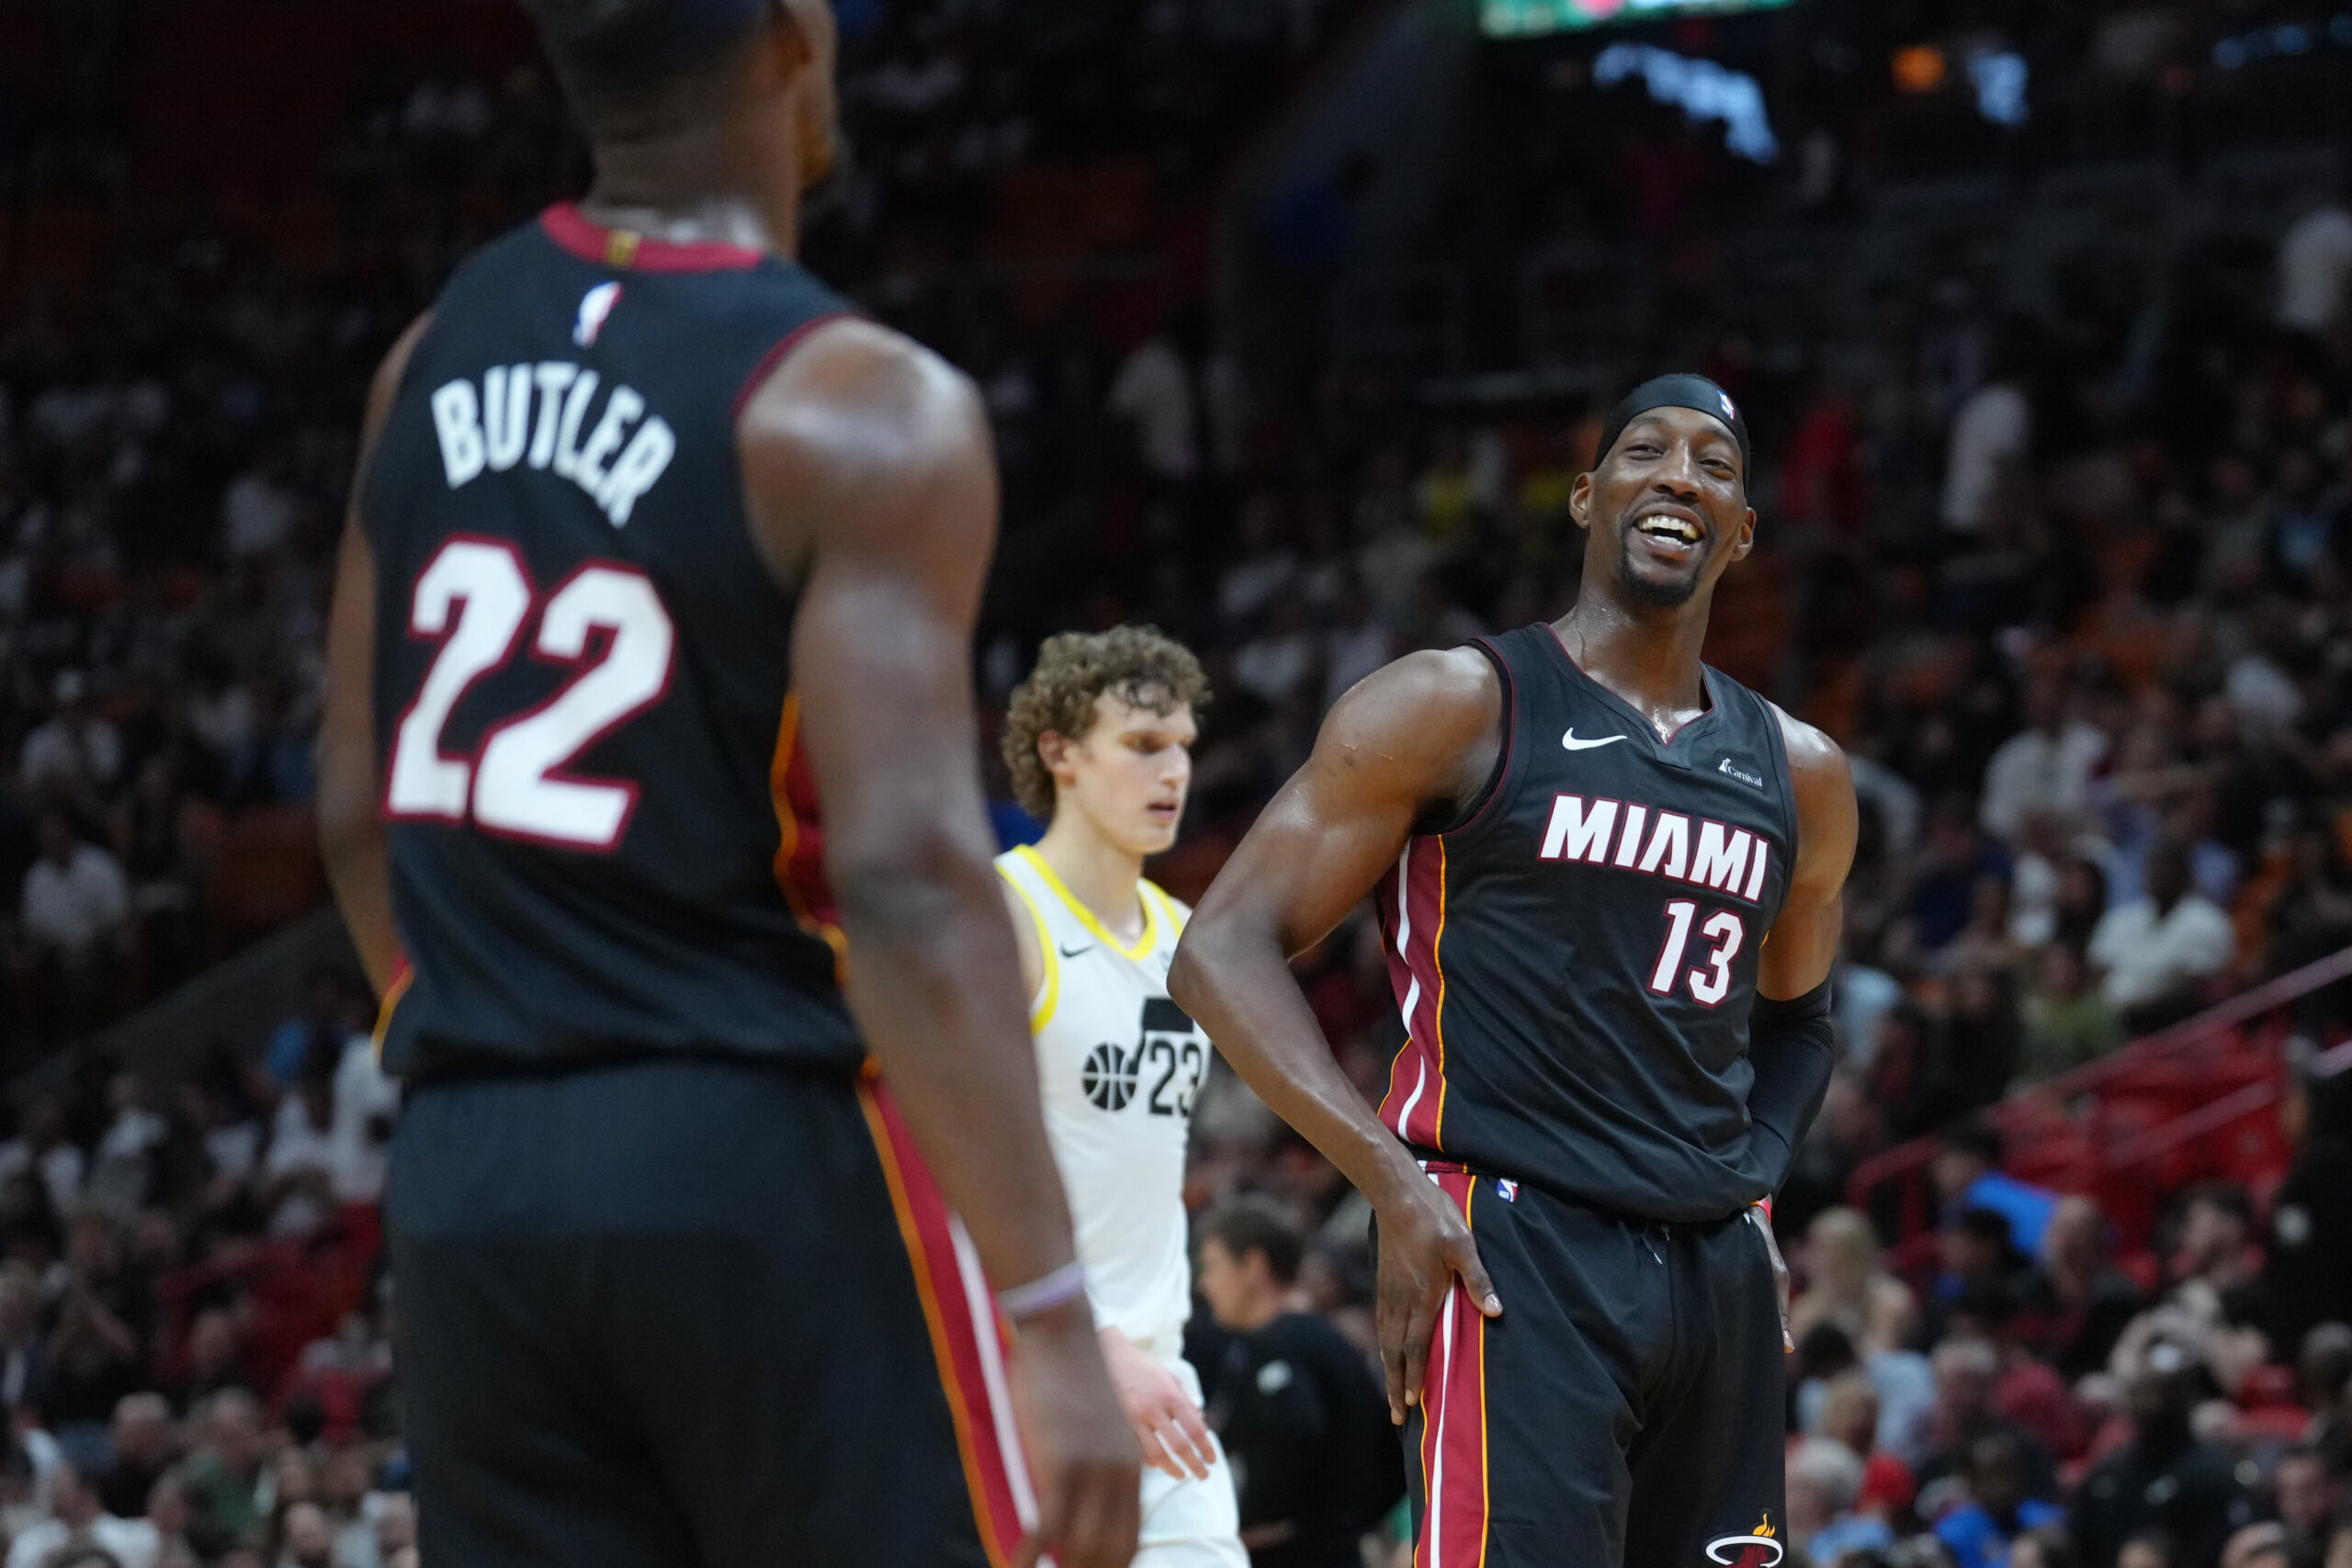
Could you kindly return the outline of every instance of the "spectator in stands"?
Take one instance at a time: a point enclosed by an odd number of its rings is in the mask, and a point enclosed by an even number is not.
[[[54,687],[57,707],[52,716],[27,737],[18,759],[18,784],[30,795],[80,810],[98,803],[119,780],[123,765],[123,748],[117,728],[96,710],[90,699],[88,676],[79,671],[66,671],[58,676]]]
[[[2266,1314],[2256,1271],[2259,1255],[2253,1244],[2251,1201],[2242,1186],[2213,1180],[2193,1187],[2180,1202],[2176,1242],[2165,1265],[2168,1286],[2157,1303],[2128,1325],[2110,1358],[2110,1371],[2125,1382],[2155,1349],[2176,1348],[2204,1370],[2225,1394],[2233,1394],[2248,1372],[2265,1359],[2269,1347],[2258,1325]]]
[[[1864,1482],[1864,1461],[1851,1450],[1834,1439],[1816,1437],[1801,1439],[1788,1453],[1785,1476],[1788,1537],[1815,1563],[1836,1563],[1845,1553],[1892,1545],[1896,1536],[1883,1518],[1855,1510]]]
[[[333,1525],[325,1510],[313,1501],[300,1501],[285,1509],[279,1532],[283,1545],[277,1568],[335,1568],[332,1561],[335,1539]]]
[[[2148,1032],[2193,1013],[2205,1000],[2204,984],[2225,970],[2235,952],[2235,935],[2226,914],[2192,886],[2188,848],[2175,838],[2163,837],[2150,846],[2145,860],[2143,896],[2108,910],[2092,934],[2087,953],[2107,999],[2136,1032]]]
[[[107,1089],[113,1118],[97,1145],[84,1192],[87,1201],[127,1225],[146,1207],[154,1177],[153,1163],[167,1133],[164,1120],[148,1108],[146,1086],[138,1075],[126,1071],[114,1074]]]
[[[1295,1291],[1304,1246],[1296,1228],[1269,1203],[1243,1200],[1214,1213],[1203,1222],[1197,1285],[1218,1326],[1232,1337],[1210,1385],[1209,1418],[1231,1453],[1238,1487],[1242,1535],[1256,1568],[1353,1568],[1361,1562],[1360,1537],[1391,1508],[1403,1490],[1401,1457],[1386,1418],[1385,1395],[1362,1354],[1324,1319],[1298,1310]]]
[[[2352,1047],[2339,1046],[2290,1076],[2280,1126],[2294,1152],[2293,1162],[2273,1198],[2261,1284],[2268,1316],[2266,1325],[2274,1350],[2282,1354],[2324,1323],[2352,1318]]]
[[[223,1307],[209,1307],[196,1314],[187,1337],[185,1374],[173,1391],[179,1409],[194,1417],[220,1393],[232,1389],[253,1393],[245,1364],[242,1334],[234,1313]]]
[[[152,1279],[124,1257],[119,1224],[105,1211],[89,1206],[77,1213],[68,1226],[64,1286],[54,1307],[46,1350],[48,1369],[42,1403],[51,1421],[60,1427],[104,1424],[111,1418],[118,1399],[134,1391],[146,1366],[154,1303]]]
[[[1959,1315],[1962,1302],[1970,1303],[1978,1314],[1987,1314],[2004,1303],[2013,1304],[2023,1285],[2025,1259],[2011,1244],[2007,1218],[1994,1210],[1971,1207],[1951,1213],[1939,1233],[1939,1269],[1920,1317],[1917,1344],[1931,1348],[1961,1329]]]
[[[277,1085],[289,1087],[296,1083],[314,1052],[327,1052],[339,1060],[344,1046],[356,1036],[364,1038],[362,987],[340,967],[323,964],[313,967],[305,977],[301,1010],[275,1029],[265,1046],[264,1058],[270,1077]]]
[[[1828,1380],[1813,1420],[1804,1424],[1806,1432],[1834,1440],[1863,1458],[1864,1472],[1857,1507],[1885,1520],[1909,1510],[1917,1493],[1917,1483],[1907,1465],[1893,1451],[1883,1430],[1881,1398],[1867,1373],[1856,1369]]]
[[[1865,1216],[1849,1208],[1833,1208],[1817,1214],[1806,1231],[1803,1258],[1805,1286],[1791,1309],[1791,1333],[1800,1338],[1816,1323],[1831,1323],[1842,1330],[1862,1359],[1909,1342],[1917,1311],[1910,1290],[1883,1268],[1875,1233]]]
[[[86,1164],[82,1149],[68,1138],[64,1107],[54,1095],[37,1095],[24,1109],[20,1135],[0,1145],[0,1180],[22,1173],[36,1177],[53,1214],[66,1213],[80,1203]]]
[[[2252,1505],[2237,1483],[2229,1456],[2193,1437],[2188,1417],[2195,1398],[2192,1364],[2177,1348],[2162,1346],[2126,1384],[2132,1438],[2092,1470],[2077,1494],[2070,1521],[2075,1543],[2088,1568],[2131,1568],[2132,1545],[2144,1563],[2211,1564],[2233,1529],[2249,1521]],[[2150,1529],[2180,1543],[2177,1549],[2149,1540]]]
[[[2019,1292],[2010,1281],[2006,1280],[1966,1287],[1951,1301],[1951,1332],[1962,1339],[1980,1338],[1994,1348],[2001,1367],[1994,1395],[1995,1409],[2006,1419],[2030,1433],[2060,1461],[2073,1461],[2088,1446],[2093,1434],[2065,1380],[2024,1345],[2018,1335]]]
[[[2073,1194],[2059,1201],[2044,1231],[2040,1260],[2022,1294],[2023,1332],[2031,1346],[2070,1382],[2106,1366],[2115,1343],[2143,1304],[2141,1290],[2112,1260],[2108,1250],[2108,1223],[2092,1199]]]
[[[109,1428],[111,1459],[97,1479],[97,1491],[107,1512],[126,1518],[145,1517],[157,1484],[175,1462],[175,1438],[168,1403],[158,1393],[142,1392],[127,1394],[118,1402]]]
[[[200,1560],[187,1533],[192,1514],[185,1488],[176,1474],[167,1472],[160,1477],[147,1498],[144,1513],[147,1521],[156,1531],[158,1545],[156,1568],[199,1568]]]
[[[2313,1447],[2297,1447],[2281,1455],[2272,1475],[2272,1490],[2281,1541],[2289,1559],[2297,1562],[2316,1562],[2324,1552],[2325,1543],[2336,1519],[2345,1515],[2345,1478],[2333,1474],[2324,1456]]]
[[[64,813],[53,811],[43,817],[39,831],[40,855],[24,877],[19,904],[19,925],[27,949],[18,961],[21,986],[50,988],[61,1029],[85,1028],[99,1012],[107,964],[130,962],[131,908],[128,879],[112,853],[82,837]]]
[[[1937,1134],[1937,1150],[1930,1169],[1931,1179],[1947,1214],[1968,1209],[1993,1210],[2008,1223],[2007,1243],[2030,1256],[2040,1252],[2046,1228],[2059,1203],[2057,1194],[2009,1176],[2001,1168],[2006,1154],[2004,1139],[1988,1118],[1974,1116],[1945,1124]]]
[[[2285,1531],[2277,1521],[2263,1521],[2243,1527],[2233,1534],[2223,1547],[2219,1562],[2219,1568],[2293,1568]]]
[[[2352,1521],[2336,1527],[2329,1540],[2323,1568],[2352,1568]]]
[[[2023,1533],[2064,1523],[2064,1510],[2057,1505],[2026,1495],[2025,1477],[2028,1458],[2012,1435],[1993,1431],[1971,1443],[1957,1473],[1966,1491],[1963,1501],[1936,1520],[1933,1532],[1951,1551],[1961,1568],[2002,1568],[2010,1561],[2012,1543]]]
[[[2060,679],[2045,676],[2030,682],[2024,705],[2027,727],[1995,750],[1984,775],[1979,819],[1985,831],[2014,848],[2028,840],[2028,826],[2039,818],[2052,824],[2062,840],[2088,807],[2090,780],[2109,751],[2105,732],[2073,712],[2071,694]]]
[[[2007,491],[2017,481],[2028,457],[2033,432],[2033,412],[2028,389],[2029,348],[2024,329],[2014,324],[2002,332],[1987,364],[1984,383],[1967,396],[1951,423],[1939,516],[1943,527],[1957,545],[1975,545],[1998,514]]]
[[[2277,321],[2286,330],[2317,339],[2328,334],[2344,317],[2348,300],[2352,302],[2352,212],[2340,198],[2317,202],[2288,229],[2278,246]]]
[[[2329,1459],[2332,1467],[2352,1474],[2352,1433],[2346,1433],[2345,1417],[2352,1411],[2352,1323],[2331,1322],[2316,1325],[2302,1338],[2296,1362],[2296,1390],[2301,1406],[2313,1414],[2309,1438]]]
[[[259,1548],[264,1541],[274,1492],[266,1458],[266,1435],[262,1404],[249,1392],[231,1387],[210,1396],[195,1418],[203,1436],[198,1445],[175,1473],[192,1508],[187,1535],[206,1557],[219,1556],[237,1548]]]
[[[2011,1544],[2007,1568],[2082,1568],[2067,1531],[2059,1526],[2027,1531]]]
[[[1922,1491],[1918,1507],[1924,1517],[1932,1517],[1961,1493],[1956,1475],[1978,1439],[1998,1434],[2015,1440],[2020,1459],[2022,1484],[2026,1496],[2049,1497],[2056,1493],[2054,1467],[2050,1452],[2037,1437],[1999,1414],[1996,1398],[2002,1369],[1996,1349],[1981,1339],[1949,1338],[1937,1346],[1929,1358],[1936,1380],[1937,1399],[1928,1449],[1914,1469]]]
[[[48,1473],[49,1517],[20,1533],[9,1546],[6,1568],[46,1568],[67,1558],[67,1553],[93,1547],[110,1555],[121,1568],[153,1568],[161,1546],[153,1526],[144,1519],[125,1519],[107,1513],[95,1488],[74,1461],[61,1459]]]
[[[2042,949],[2023,1000],[2023,1031],[2020,1052],[2021,1077],[2030,1083],[2054,1078],[2105,1056],[2124,1040],[2123,1021],[2098,988],[2091,985],[2088,965],[2080,948],[2054,940]]]
[[[13,1412],[38,1396],[46,1382],[46,1337],[40,1328],[41,1292],[40,1276],[26,1263],[14,1259],[0,1264],[0,1405]]]

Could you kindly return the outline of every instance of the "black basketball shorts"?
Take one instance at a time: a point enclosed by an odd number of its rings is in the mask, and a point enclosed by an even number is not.
[[[441,1568],[729,1568],[797,1562],[858,1568],[984,1568],[1008,1560],[1033,1509],[1010,1414],[994,1308],[973,1257],[884,1094],[850,1078],[711,1062],[650,1061],[559,1074],[428,1085],[412,1095],[396,1140],[387,1209],[397,1310],[400,1381],[416,1474],[424,1560]]]
[[[1405,1428],[1418,1568],[1774,1568],[1788,1553],[1783,1514],[1784,1370],[1778,1298],[1760,1215],[1668,1226],[1587,1208],[1521,1182],[1431,1162],[1431,1178],[1462,1208],[1504,1310],[1488,1321],[1456,1285],[1436,1326],[1422,1403]]]

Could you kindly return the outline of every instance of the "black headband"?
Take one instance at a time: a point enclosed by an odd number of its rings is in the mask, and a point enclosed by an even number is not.
[[[1742,479],[1746,479],[1751,457],[1750,439],[1746,420],[1733,399],[1710,378],[1694,374],[1678,373],[1657,377],[1636,387],[1611,410],[1603,427],[1596,461],[1605,458],[1630,423],[1644,413],[1663,407],[1686,408],[1708,415],[1724,425],[1737,444],[1742,458]]]
[[[545,8],[536,8],[549,51],[571,79],[588,90],[623,89],[657,79],[665,73],[694,63],[729,42],[776,11],[778,0],[629,0],[620,6],[602,7],[603,15],[588,25],[550,20]]]

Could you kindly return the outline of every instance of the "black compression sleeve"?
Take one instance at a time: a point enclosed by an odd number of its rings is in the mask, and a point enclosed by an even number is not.
[[[1797,1148],[1824,1102],[1834,1060],[1830,983],[1826,982],[1795,999],[1775,1000],[1758,995],[1751,1009],[1749,1057],[1755,1072],[1747,1103],[1751,1122],[1758,1134],[1768,1134],[1772,1143],[1758,1146],[1757,1155],[1774,1193],[1785,1182]]]

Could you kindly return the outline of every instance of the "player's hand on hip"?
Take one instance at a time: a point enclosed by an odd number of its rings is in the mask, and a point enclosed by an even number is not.
[[[1105,1364],[1117,1397],[1141,1446],[1145,1463],[1179,1480],[1208,1477],[1216,1460],[1214,1445],[1201,1412],[1182,1380],[1172,1371],[1146,1354],[1117,1329],[1106,1327],[1099,1331]]]
[[[1795,1349],[1791,1325],[1792,1288],[1791,1273],[1778,1247],[1772,1225],[1770,1209],[1759,1201],[1749,1208],[1748,1216],[1763,1236],[1772,1269],[1785,1353]]]
[[[1481,1262],[1464,1216],[1435,1183],[1418,1179],[1404,1183],[1398,1197],[1378,1212],[1377,1329],[1392,1422],[1404,1425],[1408,1408],[1420,1401],[1434,1329],[1456,1280],[1481,1313],[1489,1317],[1500,1315],[1502,1304]]]
[[[1112,1385],[1090,1314],[1083,1300],[1021,1321],[1012,1365],[1015,1404],[1037,1495],[1038,1522],[1023,1543],[1012,1568],[1032,1568],[1042,1555],[1050,1555],[1061,1568],[1126,1568],[1136,1551],[1139,1524],[1139,1459],[1136,1439]]]

